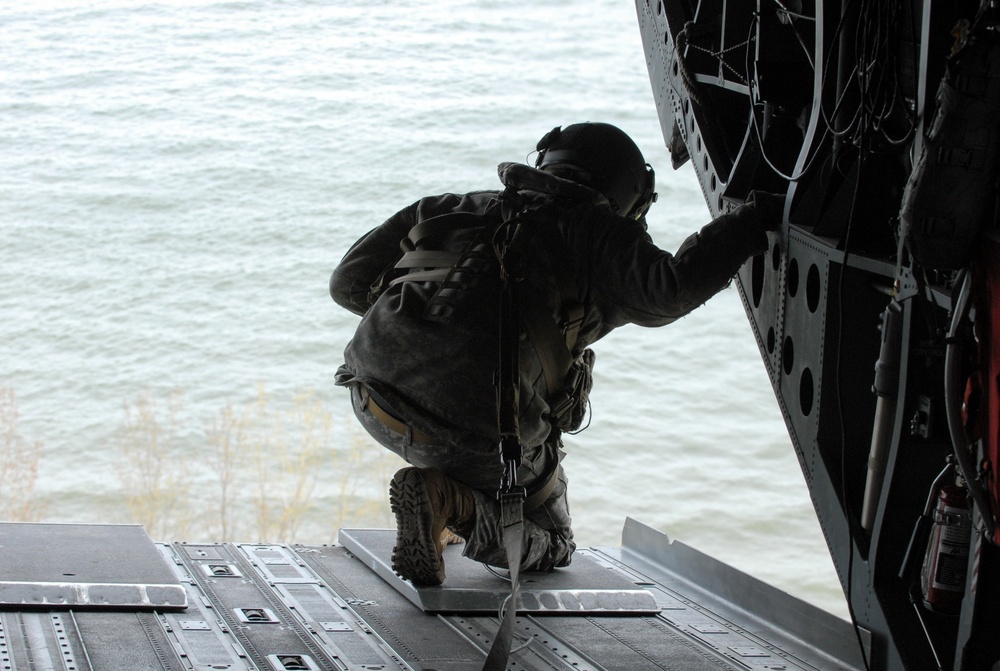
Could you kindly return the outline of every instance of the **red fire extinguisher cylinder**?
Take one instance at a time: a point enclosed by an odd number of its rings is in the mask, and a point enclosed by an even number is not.
[[[946,485],[941,488],[933,514],[933,522],[921,576],[921,587],[924,605],[934,612],[945,614],[958,614],[965,591],[971,535],[971,512],[965,489],[956,485]]]

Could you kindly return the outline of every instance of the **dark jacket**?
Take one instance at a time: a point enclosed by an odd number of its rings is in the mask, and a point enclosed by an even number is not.
[[[496,266],[471,264],[444,313],[429,311],[427,306],[441,300],[441,282],[400,282],[380,292],[373,289],[399,274],[393,267],[403,254],[401,243],[414,225],[445,212],[497,212],[498,190],[426,197],[405,208],[363,237],[348,251],[330,279],[332,299],[363,318],[345,352],[345,365],[338,371],[337,384],[366,383],[384,398],[394,412],[417,428],[460,445],[463,440],[495,440],[498,434],[494,375],[498,365],[499,274]],[[524,277],[517,290],[543,296],[557,324],[563,315],[557,272],[570,272],[585,312],[575,349],[582,350],[621,325],[662,326],[684,316],[726,286],[742,264],[751,256],[767,250],[765,227],[749,204],[717,219],[687,239],[675,256],[655,246],[643,222],[622,218],[600,204],[600,194],[523,165],[501,164],[500,175],[509,192],[518,190],[519,204],[537,212],[524,247]],[[530,341],[521,338],[520,438],[525,446],[539,445],[551,434],[552,426],[542,367]],[[476,242],[468,230],[440,242],[442,249],[467,250]],[[553,261],[554,255],[571,262]]]

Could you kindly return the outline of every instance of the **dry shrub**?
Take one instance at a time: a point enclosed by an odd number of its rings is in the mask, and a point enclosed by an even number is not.
[[[190,519],[190,479],[185,476],[184,451],[179,440],[181,397],[176,392],[163,401],[156,399],[148,388],[139,394],[133,403],[125,402],[125,418],[117,437],[120,457],[118,463],[120,479],[125,490],[127,506],[133,520],[143,525],[149,534],[157,538],[166,533],[186,533]]]
[[[147,390],[126,407],[126,419],[120,434],[120,476],[133,519],[143,524],[154,538],[196,540],[293,543],[304,534],[307,542],[329,542],[341,526],[388,525],[390,518],[384,490],[391,469],[402,461],[354,429],[335,433],[331,410],[314,390],[297,393],[289,403],[278,403],[261,384],[254,401],[238,407],[228,402],[212,417],[201,422],[200,432],[184,425],[175,396],[158,404]]]
[[[43,446],[42,441],[25,439],[19,432],[19,424],[20,416],[15,392],[7,387],[0,387],[0,520],[9,521],[35,521],[40,520],[46,505],[35,496],[35,490]]]

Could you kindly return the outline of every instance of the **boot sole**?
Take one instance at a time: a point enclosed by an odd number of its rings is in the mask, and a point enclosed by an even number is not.
[[[438,555],[437,542],[433,533],[433,511],[422,475],[417,468],[409,468],[401,471],[391,480],[389,489],[390,507],[395,516],[397,532],[396,543],[392,552],[392,569],[401,577],[419,586],[439,586],[444,580],[443,564]]]

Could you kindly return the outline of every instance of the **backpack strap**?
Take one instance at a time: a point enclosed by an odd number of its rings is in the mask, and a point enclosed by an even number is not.
[[[388,286],[392,286],[407,281],[415,281],[424,282],[431,281],[444,282],[462,259],[464,255],[455,252],[421,251],[413,250],[405,253],[395,265],[395,269],[406,269],[408,272],[392,280]],[[416,268],[422,268],[425,270],[412,270]]]
[[[484,252],[486,248],[484,245],[467,247],[463,252],[452,252],[429,249],[422,249],[430,238],[448,235],[454,231],[481,228],[487,224],[489,209],[481,214],[466,212],[452,212],[432,217],[413,226],[401,243],[405,252],[393,268],[408,271],[389,282],[388,287],[407,281],[430,282],[446,282],[472,251]]]
[[[490,244],[490,238],[497,225],[502,223],[498,216],[497,200],[493,200],[482,213],[468,212],[451,212],[429,218],[414,225],[400,244],[404,253],[391,270],[404,272],[387,283],[386,288],[406,282],[431,282],[439,284],[433,296],[428,301],[424,316],[432,320],[446,319],[453,311],[455,302],[470,278],[482,270],[484,264],[494,257]],[[474,235],[462,251],[448,251],[440,249],[445,238],[457,231],[480,229],[481,233]]]
[[[493,208],[492,204],[487,206],[486,211],[481,214],[466,212],[451,212],[429,218],[414,225],[408,233],[407,238],[410,242],[411,249],[417,248],[428,238],[448,234],[454,231],[459,230],[478,227],[483,225],[482,218]]]

